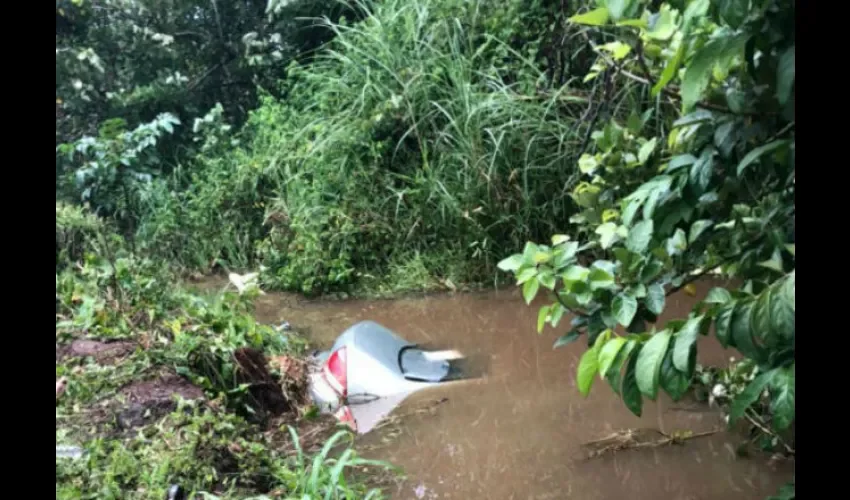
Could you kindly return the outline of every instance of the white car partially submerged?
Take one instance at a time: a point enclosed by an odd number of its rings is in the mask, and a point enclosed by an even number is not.
[[[429,351],[403,339],[388,329],[372,321],[363,321],[352,326],[339,337],[330,350],[315,354],[313,366],[310,375],[310,394],[321,411],[334,414],[339,421],[350,426],[359,433],[367,433],[409,395],[417,391],[462,378],[457,362],[463,358],[456,351]]]

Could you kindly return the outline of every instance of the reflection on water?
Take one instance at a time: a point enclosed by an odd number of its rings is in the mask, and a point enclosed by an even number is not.
[[[721,427],[718,415],[710,411],[681,411],[661,396],[656,404],[646,400],[642,419],[632,415],[606,384],[597,380],[591,394],[583,399],[575,385],[576,366],[584,347],[578,343],[553,351],[554,331],[536,335],[536,308],[526,306],[513,290],[470,295],[442,296],[402,300],[301,303],[271,293],[258,299],[258,317],[266,322],[290,321],[296,328],[307,327],[314,342],[327,348],[340,333],[358,320],[375,320],[413,342],[460,350],[464,355],[486,364],[483,378],[439,387],[414,394],[392,413],[402,416],[359,438],[360,446],[371,457],[388,460],[406,470],[408,477],[391,494],[398,499],[638,499],[761,499],[773,493],[793,475],[793,462],[770,463],[764,458],[736,458],[734,451],[738,437],[723,432],[671,446],[630,450],[587,460],[580,445],[625,429],[657,429],[669,433],[686,429],[697,433]],[[721,365],[733,354],[707,338],[700,346],[700,363]],[[696,299],[683,294],[669,299],[667,315],[684,316]],[[710,286],[704,284],[698,288],[697,298],[704,296]]]

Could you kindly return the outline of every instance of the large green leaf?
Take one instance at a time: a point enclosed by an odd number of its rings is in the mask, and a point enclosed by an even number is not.
[[[696,157],[690,154],[686,154],[673,157],[669,162],[666,171],[668,173],[679,169],[683,167],[693,165],[697,161]]]
[[[637,380],[637,365],[641,350],[641,346],[637,346],[637,351],[630,357],[623,379],[621,390],[623,400],[628,409],[635,415],[640,417],[642,413],[642,407],[643,401],[640,389]]]
[[[731,321],[735,311],[737,304],[735,301],[729,301],[721,306],[715,319],[715,333],[718,340],[724,348],[729,346],[731,341]]]
[[[562,279],[566,281],[583,281],[587,278],[590,273],[590,270],[580,265],[570,265],[561,275]]]
[[[651,90],[651,96],[654,97],[675,77],[680,67],[685,54],[685,50],[688,45],[684,41],[680,43],[679,47],[673,57],[667,64],[660,77]],[[668,170],[672,170],[673,168],[668,167]]]
[[[646,251],[651,241],[654,227],[652,219],[648,220],[643,220],[634,225],[629,232],[626,245],[629,250],[636,253],[642,253]]]
[[[742,417],[747,409],[760,398],[762,393],[766,389],[778,370],[772,370],[760,374],[752,381],[748,385],[732,402],[729,413],[730,423],[733,423]]]
[[[654,137],[648,141],[641,146],[638,153],[638,160],[641,164],[645,164],[655,150],[656,146],[657,139]]]
[[[533,267],[521,267],[516,277],[517,281],[518,286],[519,285],[523,284],[536,277],[539,271],[538,271],[537,267],[531,266]]]
[[[535,279],[531,279],[523,285],[522,293],[525,301],[529,306],[536,296],[539,289],[539,282]]]
[[[554,264],[556,269],[560,269],[568,265],[574,258],[579,246],[578,242],[566,242],[556,251]]]
[[[606,0],[605,4],[612,20],[614,21],[618,21],[622,18],[624,13],[629,6],[633,0]]]
[[[646,35],[652,39],[664,41],[670,39],[676,31],[677,27],[674,14],[667,4],[661,6],[659,12],[651,16]]]
[[[694,367],[690,365],[691,354],[695,349],[695,344],[700,331],[701,322],[703,317],[690,317],[683,327],[677,332],[673,352],[672,358],[674,366],[683,373],[690,374]]]
[[[523,259],[521,254],[515,254],[499,262],[497,265],[498,268],[504,271],[516,271],[523,263]]]
[[[541,252],[539,245],[538,245],[533,242],[528,241],[524,247],[522,255],[523,262],[527,265],[535,265],[535,255]]]
[[[657,278],[660,273],[664,270],[664,263],[656,259],[651,259],[641,270],[640,275],[640,279],[642,282],[647,283]]]
[[[779,285],[773,290],[770,303],[770,329],[787,342],[791,341],[795,334],[795,272],[792,272],[785,280],[781,281]]]
[[[544,269],[539,273],[537,278],[540,284],[541,285],[550,290],[554,290],[556,283],[556,279],[554,273],[549,269]]]
[[[691,185],[698,190],[698,194],[702,194],[706,190],[710,183],[712,175],[714,171],[714,149],[710,147],[705,147],[697,161],[691,167],[689,175]]]
[[[566,235],[562,234],[556,234],[551,237],[551,241],[553,246],[557,246],[567,242],[569,241],[570,237]]]
[[[684,30],[687,32],[692,25],[706,15],[710,4],[710,0],[691,0],[688,4],[685,10],[684,17]]]
[[[730,293],[727,289],[719,287],[715,287],[708,292],[706,299],[703,301],[708,304],[723,304],[727,302],[732,298]]]
[[[592,348],[585,351],[580,360],[577,371],[577,385],[580,392],[583,396],[587,396],[591,388],[599,367],[598,356],[598,349]]]
[[[665,304],[665,292],[663,286],[658,283],[654,283],[647,288],[647,295],[645,301],[646,307],[652,314],[659,315],[664,310]]]
[[[542,333],[543,329],[550,314],[551,306],[547,305],[540,308],[538,314],[537,329],[538,333]]]
[[[737,29],[743,23],[747,16],[749,11],[750,0],[719,0],[719,13],[721,18],[730,26]]]
[[[598,359],[600,376],[605,377],[608,371],[611,367],[620,351],[627,341],[625,337],[616,337],[605,343],[605,345],[600,350]]]
[[[770,258],[765,260],[758,263],[759,266],[764,268],[769,269],[782,273],[783,271],[783,261],[781,251],[779,247],[776,247],[773,252]]]
[[[782,288],[782,292],[784,299],[789,305],[792,311],[795,312],[795,301],[796,279],[795,280],[796,271],[794,270],[788,275],[784,281]]]
[[[588,12],[571,16],[568,20],[573,23],[594,26],[601,26],[606,24],[610,18],[608,8],[601,7]]]
[[[549,313],[550,315],[549,321],[551,322],[552,327],[557,327],[564,314],[567,310],[560,304],[556,303],[551,306]]]
[[[774,151],[783,146],[788,144],[788,140],[777,140],[753,149],[746,154],[737,167],[737,175],[741,176],[746,169],[753,163],[760,159],[764,155]]]
[[[780,58],[777,70],[777,85],[776,89],[778,102],[783,105],[787,102],[791,94],[795,78],[795,46],[793,45],[785,51]]]
[[[602,248],[607,250],[619,237],[617,224],[612,222],[608,222],[596,227],[595,233],[600,237],[599,241]]]
[[[613,274],[603,269],[596,267],[590,270],[588,277],[591,287],[591,289],[595,290],[603,288],[609,288],[615,284]]]
[[[614,299],[612,303],[613,312],[618,322],[627,328],[631,323],[637,311],[638,304],[636,298],[624,293],[619,293]]]
[[[742,53],[747,40],[746,36],[732,34],[718,37],[710,41],[698,51],[688,65],[683,78],[681,90],[684,110],[689,110],[699,101],[709,84],[715,64],[728,59],[735,54]]]
[[[559,348],[569,344],[577,340],[580,336],[580,330],[574,329],[566,334],[559,337],[553,345],[553,349]]]
[[[668,355],[665,356],[661,367],[660,378],[660,386],[674,401],[678,401],[687,391],[690,385],[690,380],[689,376],[676,369],[672,361],[673,355],[671,351],[668,351]]]
[[[744,356],[760,362],[764,359],[762,349],[756,344],[751,327],[751,321],[754,305],[753,301],[748,301],[739,304],[735,309],[730,326],[732,340],[735,346]]]
[[[698,109],[674,121],[673,126],[674,129],[678,128],[694,126],[713,122],[715,118],[713,112],[703,109]]]
[[[687,248],[687,238],[685,232],[680,228],[676,228],[674,233],[666,242],[665,249],[668,255],[672,257],[682,254]]]
[[[769,345],[775,345],[778,338],[778,332],[774,332],[772,328],[771,315],[772,309],[771,304],[773,287],[768,287],[760,294],[754,304],[751,319],[751,329],[755,337],[762,340]]]
[[[623,366],[628,360],[631,353],[637,344],[637,342],[633,339],[627,339],[626,343],[618,352],[614,360],[606,371],[605,377],[614,392],[619,395],[621,386],[621,374]]]
[[[658,189],[651,191],[643,207],[642,213],[644,219],[651,219],[663,196],[667,195],[666,191]]]
[[[773,415],[773,426],[778,430],[783,430],[789,427],[794,420],[795,416],[795,364],[788,367],[777,369],[775,376],[770,380],[771,400],[770,408]]]
[[[655,334],[645,343],[640,352],[637,360],[636,369],[636,380],[641,393],[645,395],[653,401],[657,395],[660,368],[668,347],[671,337],[671,332],[664,330]]]
[[[702,233],[710,227],[714,223],[710,220],[696,220],[691,226],[689,232],[689,242],[692,244],[699,238]]]

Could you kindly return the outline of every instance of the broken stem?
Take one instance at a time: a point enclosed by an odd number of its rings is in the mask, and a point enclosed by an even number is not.
[[[750,424],[757,428],[765,434],[774,438],[779,442],[789,455],[795,455],[795,450],[782,439],[778,434],[771,430],[765,425],[761,422],[759,418],[752,416],[750,412],[747,412],[744,416]]]

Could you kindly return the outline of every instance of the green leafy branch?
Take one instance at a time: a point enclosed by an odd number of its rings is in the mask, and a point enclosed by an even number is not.
[[[713,329],[721,345],[736,349],[757,365],[759,372],[730,404],[730,421],[746,417],[756,426],[769,420],[773,432],[786,430],[794,418],[795,245],[793,240],[794,200],[793,39],[775,28],[793,17],[793,5],[784,1],[742,2],[724,1],[715,9],[705,0],[676,3],[682,10],[664,2],[654,13],[642,1],[599,1],[599,8],[571,17],[571,22],[590,27],[614,26],[625,31],[624,40],[593,47],[600,57],[585,79],[590,80],[614,66],[617,74],[646,84],[657,106],[630,115],[624,127],[614,119],[592,135],[595,151],[582,154],[577,167],[587,179],[576,186],[571,195],[582,211],[571,219],[578,242],[565,235],[554,235],[551,246],[528,243],[523,252],[500,261],[499,268],[514,274],[529,305],[544,288],[552,299],[538,311],[538,333],[548,324],[555,328],[570,315],[570,330],[555,341],[557,348],[587,335],[588,348],[579,361],[577,386],[586,395],[597,375],[606,380],[634,414],[641,415],[644,396],[654,401],[660,388],[678,401],[688,390],[694,377],[697,339]],[[712,272],[745,281],[739,290],[714,289],[686,318],[670,320],[658,330],[655,325],[668,297]],[[747,416],[761,398],[769,399],[767,420]],[[659,107],[661,94],[681,98],[681,110]],[[654,136],[645,134],[652,115],[663,123]]]

